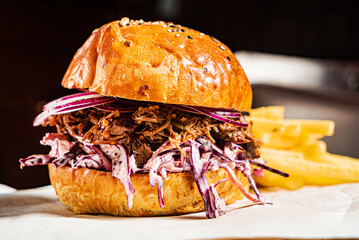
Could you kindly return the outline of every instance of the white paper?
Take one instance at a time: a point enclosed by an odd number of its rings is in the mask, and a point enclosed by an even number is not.
[[[274,203],[271,205],[263,205],[247,206],[251,203],[246,200],[239,201],[234,204],[228,206],[229,210],[226,215],[216,219],[206,219],[204,212],[171,217],[148,217],[144,218],[124,217],[117,217],[101,215],[74,215],[70,209],[59,202],[51,186],[28,190],[22,190],[15,193],[0,194],[0,239],[64,239],[204,239],[247,238],[359,238],[359,183],[321,187],[307,187],[294,191],[279,190],[275,191],[262,190],[266,198]]]

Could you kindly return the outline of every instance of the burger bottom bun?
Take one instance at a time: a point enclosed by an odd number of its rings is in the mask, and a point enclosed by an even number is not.
[[[132,209],[128,210],[127,199],[123,186],[119,180],[113,177],[110,172],[101,171],[84,168],[77,169],[73,169],[69,167],[56,167],[50,163],[49,170],[50,180],[61,202],[69,206],[77,214],[89,213],[94,214],[105,214],[125,216],[145,216],[176,215],[201,211],[204,211],[204,204],[193,177],[192,172],[174,173],[168,174],[168,180],[164,180],[163,192],[165,204],[163,208],[159,208],[157,186],[150,187],[148,174],[143,174],[137,173],[131,175],[131,181],[135,191]],[[244,197],[238,188],[230,181],[224,181],[215,187],[219,195],[225,199],[226,204],[230,204]],[[210,171],[206,173],[209,184],[214,184],[223,179],[228,178],[227,172],[223,169],[215,171]],[[249,186],[248,180],[244,177],[240,171],[236,171],[237,178],[248,190]]]

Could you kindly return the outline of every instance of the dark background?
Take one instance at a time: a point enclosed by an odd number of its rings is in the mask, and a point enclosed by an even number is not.
[[[259,1],[209,1],[181,0],[122,0],[114,1],[0,1],[0,14],[1,30],[0,37],[1,95],[0,182],[16,188],[24,188],[41,186],[49,183],[46,166],[19,169],[18,159],[36,153],[47,153],[49,149],[40,145],[39,141],[48,129],[32,127],[32,121],[39,112],[43,103],[72,92],[61,87],[60,82],[74,54],[94,29],[106,23],[126,16],[132,19],[157,20],[170,21],[196,29],[218,38],[234,50],[246,50],[316,58],[347,60],[359,60],[359,16],[356,1],[308,1],[304,0],[296,1],[275,0]]]

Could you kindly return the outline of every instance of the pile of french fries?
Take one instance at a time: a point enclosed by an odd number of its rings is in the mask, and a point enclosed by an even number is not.
[[[261,158],[266,161],[268,166],[290,174],[290,177],[286,178],[267,171],[264,172],[264,177],[256,177],[255,179],[258,184],[262,186],[281,187],[293,190],[301,187],[305,185],[326,185],[353,182],[359,182],[359,159],[328,153],[326,143],[320,139],[326,136],[333,136],[335,123],[327,120],[312,120],[284,119],[284,107],[280,106],[272,106],[270,107],[264,107],[251,110],[250,115],[245,118],[252,123],[252,131],[256,137],[262,139],[263,143],[261,150]]]

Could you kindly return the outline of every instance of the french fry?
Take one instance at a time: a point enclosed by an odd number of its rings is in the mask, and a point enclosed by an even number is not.
[[[319,141],[308,141],[306,142],[302,145],[298,147],[292,149],[292,150],[301,152],[303,153],[305,158],[309,160],[323,162],[328,162],[323,158],[327,151],[327,146],[325,142],[323,141],[317,140]]]
[[[328,185],[344,183],[347,181],[340,180],[336,180],[325,178],[314,177],[302,176],[298,176],[294,174],[290,174],[289,178],[284,179],[280,176],[271,172],[265,172],[265,173],[264,177],[254,177],[255,180],[258,185],[265,187],[278,187],[285,188],[291,190],[295,190],[300,188],[306,185]]]
[[[283,177],[278,175],[271,172],[266,171],[264,174],[264,177],[254,177],[254,179],[259,186],[266,187],[278,187],[285,188],[291,190],[295,190],[300,188],[304,186],[305,185],[304,178],[299,176],[295,176],[291,174],[289,178],[283,179]]]
[[[261,118],[277,120],[282,119],[284,118],[284,114],[285,110],[284,106],[270,106],[266,107],[262,107],[254,109],[253,108],[250,112],[250,115],[254,117]]]
[[[252,131],[257,137],[262,139],[263,143],[268,146],[282,148],[290,148],[297,147],[303,144],[303,142],[310,142],[324,137],[333,135],[334,131],[334,122],[326,120],[301,120],[285,119],[277,120],[260,118],[249,116],[247,119],[252,122]]]
[[[359,159],[328,153],[325,141],[318,140],[326,136],[332,136],[334,133],[334,122],[325,120],[285,119],[283,119],[284,113],[284,107],[265,107],[252,110],[250,116],[246,118],[252,122],[252,130],[256,137],[261,138],[263,143],[261,158],[267,161],[268,166],[281,170],[290,174],[290,178],[284,178],[271,172],[266,171],[263,178],[256,177],[257,183],[263,186],[283,187],[289,189],[297,189],[305,185],[325,185],[349,182],[359,182]]]
[[[316,142],[323,137],[319,135],[315,134],[307,133],[304,131],[303,133],[297,136],[293,137],[288,136],[284,135],[276,135],[265,133],[264,133],[260,135],[255,135],[257,138],[257,136],[261,139],[264,144],[264,146],[272,147],[282,149],[296,149]]]
[[[260,135],[264,133],[272,134],[277,135],[284,135],[290,137],[294,137],[298,136],[299,133],[300,135],[301,127],[302,127],[299,123],[291,122],[282,119],[280,120],[265,119],[261,118],[253,117],[249,116],[251,117],[247,117],[247,120],[253,122],[252,130],[254,134],[258,134]]]
[[[272,131],[278,128],[278,124],[284,126],[284,127],[292,124],[296,125],[300,125],[308,131],[312,133],[318,133],[325,136],[332,136],[334,133],[334,127],[335,125],[333,121],[325,120],[320,120],[298,119],[284,119],[284,114],[285,110],[284,106],[268,106],[266,107],[262,107],[251,110],[248,119],[257,123],[266,124],[267,128],[272,123],[272,127],[268,128]],[[265,121],[266,120],[284,120],[284,122],[272,121]],[[259,120],[265,120],[262,122]]]
[[[289,123],[299,124],[307,131],[313,134],[320,134],[324,136],[332,136],[334,133],[335,124],[333,121],[327,120],[318,120],[290,119],[283,120]]]
[[[255,134],[260,134],[267,133],[279,135],[284,135],[293,137],[298,135],[298,133],[303,134],[306,132],[308,132],[313,135],[318,134],[318,136],[332,136],[334,133],[334,125],[335,125],[333,121],[325,120],[304,120],[284,119],[278,120],[258,118],[256,117],[250,116],[246,118],[253,123],[252,129]]]
[[[261,139],[264,144],[264,146],[274,147],[288,149],[298,146],[299,146],[302,141],[300,137],[292,136],[294,137],[286,136],[287,135],[281,136],[274,135],[272,134],[265,133],[261,135],[256,135],[258,134],[254,135],[257,136]]]
[[[301,187],[301,184],[320,185],[325,185],[349,182],[359,182],[359,162],[352,162],[349,164],[335,164],[316,161],[311,161],[304,158],[304,154],[300,152],[289,150],[282,150],[263,147],[262,150],[262,158],[267,162],[268,166],[278,169],[285,172],[289,173],[290,177],[288,179],[278,178],[274,179],[271,173],[266,172],[264,179],[256,178],[259,184],[263,184],[267,186],[280,186],[295,189],[295,187]],[[270,178],[266,180],[266,174]],[[284,183],[286,181],[290,182]]]
[[[315,141],[311,143],[306,143],[308,144],[297,148],[293,148],[293,150],[301,152],[304,154],[305,159],[312,161],[318,162],[322,162],[336,164],[352,164],[354,168],[355,167],[359,167],[359,160],[351,157],[334,154],[328,153],[326,143],[323,141]]]
[[[359,167],[359,159],[353,158],[351,157],[334,154],[329,153],[325,153],[325,154],[323,157],[326,162],[334,164],[346,164],[351,165],[354,167]]]

